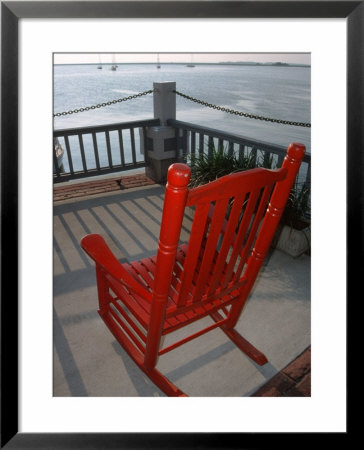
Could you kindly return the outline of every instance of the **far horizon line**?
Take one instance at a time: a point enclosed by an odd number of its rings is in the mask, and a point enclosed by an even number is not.
[[[301,63],[290,63],[277,61],[275,62],[266,62],[244,61],[221,61],[217,62],[193,62],[192,65],[245,65],[274,66],[290,66],[311,67],[311,64]],[[97,62],[84,62],[74,63],[76,62],[69,63],[65,62],[61,63],[54,63],[55,66],[59,66],[84,65],[94,65],[99,66],[105,65],[105,66],[118,64],[123,65],[144,65],[142,64],[155,65],[157,64],[162,65],[174,64],[179,65],[191,65],[191,62],[186,61],[184,62],[158,62],[160,63],[152,62],[120,62],[116,61],[114,62],[107,62],[103,63]]]

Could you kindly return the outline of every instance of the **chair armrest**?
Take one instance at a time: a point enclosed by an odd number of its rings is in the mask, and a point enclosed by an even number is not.
[[[97,234],[91,234],[84,237],[81,241],[81,246],[84,250],[95,262],[98,265],[115,279],[125,285],[129,289],[147,300],[151,300],[151,293],[128,272],[116,258],[102,237]]]

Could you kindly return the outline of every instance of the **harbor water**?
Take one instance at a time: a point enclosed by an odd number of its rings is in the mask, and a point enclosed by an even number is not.
[[[62,112],[107,102],[137,94],[153,88],[153,82],[175,81],[177,90],[187,95],[215,105],[255,115],[288,121],[309,123],[311,119],[311,67],[256,65],[256,66],[212,64],[189,66],[182,64],[162,64],[158,69],[156,64],[119,64],[116,71],[110,70],[111,65],[104,65],[101,70],[95,65],[54,65],[54,113]],[[234,115],[205,107],[178,96],[176,119],[220,130],[260,141],[286,146],[292,141],[303,142],[310,154],[310,128],[273,123]],[[153,118],[153,95],[149,94],[141,97],[101,108],[54,118],[54,129],[62,129],[133,121]]]

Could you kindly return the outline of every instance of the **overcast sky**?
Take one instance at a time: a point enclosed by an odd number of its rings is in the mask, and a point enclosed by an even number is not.
[[[160,53],[159,58],[161,63],[168,62],[191,62],[191,60],[195,63],[206,62],[247,61],[260,62],[283,62],[288,63],[311,64],[310,53],[221,53],[217,54],[213,53]],[[110,53],[54,53],[54,64],[70,64],[93,63],[109,63],[113,62],[113,54],[117,63],[144,62],[151,62],[153,63],[157,61],[157,53],[118,53],[114,54]]]

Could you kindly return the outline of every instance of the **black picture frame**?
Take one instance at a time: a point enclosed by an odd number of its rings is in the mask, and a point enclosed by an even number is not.
[[[347,228],[347,300],[361,291],[358,284],[364,273],[364,268],[358,250],[363,250],[363,197],[364,91],[364,1],[167,1],[127,1],[117,2],[89,1],[56,2],[10,1],[1,3],[1,320],[1,448],[17,449],[34,448],[56,449],[71,448],[79,449],[108,448],[128,449],[145,448],[215,448],[260,448],[264,439],[270,446],[280,438],[279,434],[205,433],[110,433],[80,433],[34,434],[18,432],[18,322],[18,236],[18,51],[18,21],[23,18],[237,18],[347,18],[347,202],[346,206]],[[336,443],[350,435],[346,432],[335,435]],[[285,439],[295,441],[297,435],[286,435]],[[304,434],[300,438],[300,445],[310,436]]]

